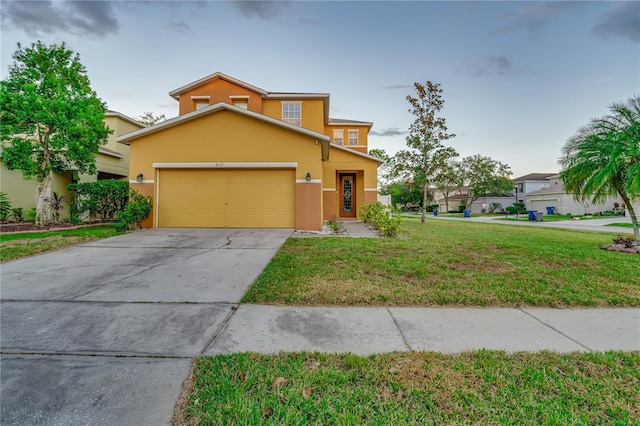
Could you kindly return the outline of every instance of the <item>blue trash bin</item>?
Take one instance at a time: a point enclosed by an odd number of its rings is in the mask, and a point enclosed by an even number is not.
[[[534,221],[536,220],[536,216],[537,210],[527,210],[528,216],[528,220],[530,221]]]
[[[433,211],[433,216],[437,216],[438,215],[438,211],[439,210],[435,209]]]
[[[554,213],[554,211],[555,207],[551,206],[547,206],[546,208],[548,216],[549,215],[553,215]]]
[[[463,210],[463,216],[466,218],[470,218],[470,214],[471,214],[470,210]]]

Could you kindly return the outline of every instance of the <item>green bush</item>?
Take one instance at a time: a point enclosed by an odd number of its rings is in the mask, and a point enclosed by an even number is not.
[[[70,212],[72,222],[78,222],[83,217],[90,215],[97,215],[102,221],[114,220],[118,214],[124,210],[129,198],[129,185],[128,181],[109,179],[92,182],[86,182],[67,185],[68,190],[71,191]]]
[[[24,212],[23,208],[18,207],[16,208],[12,208],[11,210],[11,214],[15,221],[20,222],[22,222],[24,217]]]
[[[401,222],[401,216],[394,216],[392,207],[383,205],[379,201],[375,204],[365,205],[361,205],[361,218],[364,223],[367,223],[373,226],[385,236],[395,236],[400,232]]]
[[[25,221],[34,223],[35,222],[36,214],[36,210],[35,208],[31,208],[24,213],[24,219]]]
[[[118,216],[119,221],[116,225],[116,229],[119,231],[133,230],[142,228],[141,222],[151,214],[152,206],[151,197],[142,195],[133,189],[130,189],[129,196],[129,201],[124,209]]]
[[[11,213],[11,204],[9,198],[6,193],[0,192],[0,221],[4,222],[8,220],[8,218]]]

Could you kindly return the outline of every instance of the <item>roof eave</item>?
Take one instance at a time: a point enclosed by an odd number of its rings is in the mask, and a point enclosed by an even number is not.
[[[380,158],[359,152],[349,148],[345,148],[344,146],[335,144],[334,143],[330,143],[330,147],[338,149],[353,154],[372,160],[376,161],[379,165],[384,163],[384,160],[380,159]]]
[[[115,138],[117,142],[127,143],[144,136],[178,125],[221,110],[227,110],[272,124],[313,138],[319,140],[328,142],[330,139],[328,136],[263,115],[241,108],[221,102],[216,104],[194,111],[188,113],[160,123]]]

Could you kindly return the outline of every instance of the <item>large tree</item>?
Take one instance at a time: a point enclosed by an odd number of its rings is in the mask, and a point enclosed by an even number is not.
[[[460,160],[456,167],[457,188],[459,193],[465,197],[464,200],[466,208],[470,209],[472,204],[480,198],[491,194],[502,195],[511,191],[512,187],[512,182],[509,178],[511,172],[509,166],[491,158],[477,154],[466,157]]]
[[[52,180],[52,173],[71,171],[75,173],[95,173],[95,157],[100,145],[106,143],[109,131],[103,123],[105,105],[91,88],[85,67],[81,64],[79,56],[62,44],[48,46],[39,41],[28,47],[17,45],[7,78],[0,83],[0,118],[2,122],[0,137],[2,141],[2,159],[8,168],[21,170],[26,179],[36,179],[36,225],[46,222],[45,207],[46,190]]]
[[[412,182],[406,182],[399,181],[393,182],[387,184],[382,187],[380,193],[383,195],[391,195],[392,203],[395,208],[399,204],[406,208],[408,203],[417,204],[422,205],[422,192],[420,188]]]
[[[444,146],[442,142],[455,136],[455,134],[447,133],[446,119],[437,115],[442,110],[444,103],[442,96],[442,90],[439,84],[427,81],[425,86],[417,82],[414,85],[417,97],[407,96],[407,100],[412,107],[408,110],[416,117],[409,129],[409,136],[405,139],[408,149],[398,152],[394,158],[394,174],[419,185],[422,192],[422,210],[421,221],[425,222],[427,203],[436,177],[442,168],[446,166],[447,160],[456,156],[456,152],[453,148]]]
[[[579,201],[603,202],[610,197],[620,196],[628,209],[632,222],[635,239],[640,241],[637,216],[633,206],[634,201],[640,199],[640,96],[634,96],[625,103],[615,103],[610,106],[611,114],[605,117],[592,119],[590,123],[580,128],[564,145],[560,162],[563,169],[560,174],[565,186],[566,192],[573,194],[575,199]]]
[[[449,212],[449,203],[452,193],[457,190],[457,186],[458,178],[456,166],[457,166],[457,162],[453,157],[444,163],[436,175],[434,181],[434,185],[435,189],[442,194],[445,202],[445,212]]]

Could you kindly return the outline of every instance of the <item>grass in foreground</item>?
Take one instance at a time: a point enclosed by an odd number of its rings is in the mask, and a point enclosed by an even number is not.
[[[640,260],[637,255],[600,250],[600,246],[611,242],[613,235],[591,232],[545,228],[523,227],[454,221],[429,221],[422,226],[418,220],[404,219],[403,231],[407,238],[365,239],[332,237],[305,239],[292,238],[288,240],[245,295],[242,302],[302,305],[419,306],[441,305],[458,306],[640,306]]]
[[[91,227],[68,230],[18,233],[12,234],[0,234],[0,262],[21,258],[93,240],[105,238],[112,236],[116,234],[114,226],[100,226],[98,227]]]
[[[172,424],[297,424],[385,424],[637,424],[640,417],[640,352],[579,353],[561,354],[550,352],[508,354],[498,351],[479,351],[454,355],[414,352],[376,355],[365,358],[350,354],[334,355],[303,353],[285,353],[270,356],[247,353],[198,358],[194,365],[192,381],[186,398],[178,402]]]

